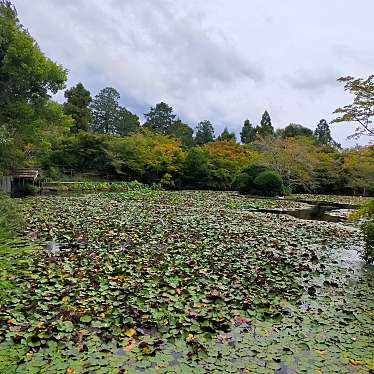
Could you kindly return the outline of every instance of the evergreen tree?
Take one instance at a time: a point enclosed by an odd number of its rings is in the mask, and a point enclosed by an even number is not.
[[[218,136],[217,140],[222,141],[236,141],[236,138],[235,133],[230,133],[226,127],[225,127],[223,131],[219,137]]]
[[[258,134],[264,137],[274,135],[274,129],[272,125],[271,120],[269,113],[265,110],[265,111],[262,116],[261,123],[260,121],[260,126],[256,127],[256,130]]]
[[[88,131],[91,119],[91,112],[89,106],[92,100],[91,96],[89,91],[85,89],[82,83],[78,83],[75,87],[65,91],[64,95],[67,100],[64,104],[64,113],[71,116],[74,120],[74,124],[71,128],[71,132],[76,133],[80,131]]]
[[[110,87],[106,87],[99,92],[95,97],[91,104],[92,114],[92,129],[97,132],[104,133],[116,133],[118,126],[118,122],[120,107],[118,102],[120,95],[115,89]]]
[[[163,134],[167,134],[170,132],[170,128],[174,121],[176,116],[173,112],[173,108],[167,104],[163,102],[156,104],[156,107],[151,107],[149,112],[145,114],[146,120],[144,126],[149,129]]]
[[[115,122],[115,132],[123,136],[127,136],[134,132],[138,130],[140,126],[139,117],[123,107],[119,107],[118,110],[117,114],[117,118]]]
[[[182,145],[185,147],[189,147],[193,145],[193,131],[191,127],[184,123],[179,119],[178,119],[172,123],[169,129],[169,130],[168,134],[180,140],[181,140]]]
[[[244,144],[246,144],[250,143],[254,141],[256,137],[256,130],[253,126],[248,119],[244,121],[244,122],[242,130],[240,134],[241,138],[241,142]]]
[[[315,129],[314,135],[318,144],[323,145],[335,145],[335,143],[331,135],[331,132],[328,124],[326,120],[325,119],[321,119],[317,126],[316,131]]]
[[[207,120],[206,120],[199,122],[196,128],[195,142],[198,146],[199,145],[205,144],[214,140],[214,128],[211,122]]]

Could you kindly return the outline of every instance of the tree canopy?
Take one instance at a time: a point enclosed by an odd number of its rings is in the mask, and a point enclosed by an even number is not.
[[[313,131],[310,129],[299,124],[290,123],[284,130],[283,136],[286,137],[296,137],[300,136],[313,137]]]
[[[195,142],[198,146],[199,145],[205,144],[214,140],[214,128],[211,122],[207,120],[206,120],[199,122],[196,128]]]
[[[248,119],[244,121],[243,127],[240,134],[241,138],[241,142],[244,144],[248,144],[252,142],[256,139],[257,133],[256,129],[253,126],[249,120]]]
[[[219,141],[236,141],[236,137],[235,133],[231,132],[230,133],[226,127],[225,127],[222,133],[221,133],[217,139]]]
[[[163,134],[167,134],[170,133],[170,129],[172,125],[175,120],[176,116],[173,112],[173,108],[164,102],[159,102],[155,107],[151,107],[148,113],[145,113],[146,122],[144,123],[144,127],[154,131],[159,132]]]
[[[261,123],[260,121],[260,126],[258,126],[256,130],[258,134],[264,137],[268,136],[272,136],[274,134],[274,130],[269,113],[265,110],[265,111],[262,116]]]
[[[71,89],[65,91],[64,95],[67,100],[64,104],[64,110],[65,114],[70,115],[74,119],[74,124],[71,130],[73,133],[77,133],[80,131],[87,131],[89,128],[91,120],[91,112],[89,106],[92,100],[91,96],[89,91],[85,89],[82,83],[78,83],[75,87],[69,88]]]
[[[2,174],[16,167],[43,167],[46,178],[69,178],[75,174],[84,178],[88,174],[100,178],[121,180],[138,179],[145,183],[159,183],[170,188],[232,189],[243,170],[254,164],[259,164],[282,177],[282,182],[290,191],[336,193],[341,191],[355,193],[374,193],[372,177],[373,154],[371,146],[342,150],[334,140],[326,120],[320,120],[314,133],[310,129],[299,124],[291,123],[283,129],[274,129],[269,113],[264,111],[259,125],[255,126],[248,119],[244,121],[240,136],[241,144],[236,142],[235,133],[225,128],[216,140],[213,125],[208,119],[198,123],[194,134],[192,128],[176,114],[171,106],[164,102],[158,103],[145,114],[145,121],[142,125],[138,116],[122,105],[120,94],[115,88],[105,87],[93,97],[81,82],[65,91],[65,104],[59,104],[51,99],[52,95],[65,88],[67,73],[62,67],[45,56],[35,41],[18,20],[16,11],[9,1],[0,0],[0,170]],[[354,95],[354,103],[336,110],[340,116],[333,122],[354,121],[360,125],[359,135],[371,135],[373,107],[373,75],[366,79],[341,78],[346,90]],[[258,182],[265,184],[275,183],[276,177],[268,173]]]
[[[374,75],[370,75],[367,79],[358,78],[354,78],[350,76],[338,78],[338,81],[345,84],[343,89],[354,95],[353,103],[336,109],[333,113],[339,115],[331,122],[335,123],[346,122],[353,122],[358,124],[355,133],[351,135],[351,137],[358,138],[363,135],[374,137],[374,128],[372,123],[372,119],[374,115]]]

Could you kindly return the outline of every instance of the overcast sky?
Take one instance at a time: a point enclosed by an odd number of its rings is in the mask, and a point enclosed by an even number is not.
[[[161,100],[167,102],[183,120],[193,127],[201,120],[210,119],[219,133],[225,126],[239,134],[243,121],[247,118],[257,125],[265,109],[269,111],[274,127],[283,128],[292,121],[314,129],[321,117],[331,121],[333,109],[351,102],[351,98],[335,80],[344,75],[364,77],[374,73],[374,35],[373,28],[374,0],[118,0],[14,0],[21,21],[38,43],[45,54],[69,70],[68,87],[81,81],[94,95],[103,87],[112,86],[120,92],[122,104],[140,116]],[[334,138],[346,146],[357,143],[345,140],[355,126],[331,125]],[[362,139],[359,143],[366,143],[368,139]]]

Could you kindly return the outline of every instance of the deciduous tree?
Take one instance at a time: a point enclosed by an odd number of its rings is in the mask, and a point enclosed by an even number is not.
[[[338,81],[345,84],[343,89],[354,95],[353,103],[337,109],[333,113],[340,115],[332,121],[333,123],[348,122],[353,122],[358,124],[355,133],[350,137],[357,138],[363,135],[374,137],[374,129],[372,121],[374,114],[374,75],[370,75],[367,79],[358,78],[354,78],[350,76],[338,78]]]
[[[283,134],[283,137],[297,137],[301,136],[308,137],[313,137],[313,131],[310,129],[299,124],[291,123],[289,125],[285,127]]]

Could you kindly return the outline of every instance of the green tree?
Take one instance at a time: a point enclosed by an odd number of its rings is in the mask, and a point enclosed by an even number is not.
[[[252,194],[266,196],[274,196],[282,194],[285,192],[285,188],[282,179],[279,174],[265,166],[256,164],[252,164],[247,168],[245,168],[237,178],[236,184],[240,192],[244,194]]]
[[[248,144],[254,141],[257,135],[256,130],[253,126],[248,119],[244,121],[244,122],[242,130],[240,134],[241,138],[241,142],[244,144]]]
[[[214,128],[211,122],[207,120],[206,120],[199,122],[197,126],[196,127],[195,144],[200,145],[207,144],[205,143],[212,142],[214,139]]]
[[[185,154],[181,147],[181,143],[179,140],[167,135],[163,135],[159,133],[155,133],[143,127],[142,129],[126,137],[118,139],[113,145],[111,151],[121,163],[121,173],[128,177],[137,179],[147,183],[159,182],[166,179],[173,183],[173,179],[177,176],[185,158]]]
[[[317,127],[314,133],[315,139],[316,137],[317,144],[322,145],[336,145],[336,144],[331,135],[331,132],[328,124],[326,120],[325,119],[321,119],[317,126]]]
[[[256,130],[258,134],[264,137],[270,136],[274,135],[274,129],[272,125],[271,119],[269,114],[265,109],[265,111],[262,116],[261,123],[260,121],[260,126],[256,127]]]
[[[173,108],[167,104],[163,102],[156,104],[156,107],[151,107],[149,112],[144,114],[146,118],[146,122],[144,123],[144,127],[149,129],[160,133],[165,135],[170,133],[170,128],[174,122],[176,116],[173,112]]]
[[[117,116],[115,123],[115,132],[123,136],[127,136],[134,132],[136,132],[140,127],[139,117],[123,107],[118,107]]]
[[[209,181],[210,183],[209,159],[207,154],[199,147],[194,147],[189,151],[184,163],[182,171],[182,181],[183,187],[187,188],[191,188],[206,189],[210,187]]]
[[[289,125],[285,127],[283,134],[283,137],[300,137],[298,136],[307,137],[313,137],[313,132],[312,130],[301,125],[300,124],[290,123]]]
[[[235,133],[230,133],[226,127],[225,127],[223,131],[219,137],[216,139],[219,141],[236,141],[236,138]]]
[[[185,147],[189,147],[193,145],[193,131],[191,127],[184,123],[179,119],[178,119],[172,123],[169,128],[168,133],[170,135],[180,140],[183,146]]]
[[[49,115],[55,118],[55,114],[63,115],[56,106],[50,104],[50,93],[54,94],[59,90],[64,88],[66,77],[66,72],[63,68],[44,56],[35,41],[19,22],[16,11],[9,1],[0,0],[0,124],[2,135],[0,150],[4,157],[0,162],[3,169],[19,166],[28,160],[35,162],[33,150],[48,142],[44,137],[47,129],[54,124],[48,122]],[[56,123],[65,122],[62,116]]]
[[[366,195],[374,192],[374,145],[368,145],[370,146],[359,147],[346,151],[343,157],[343,165],[344,175],[346,179],[346,184],[355,194]]]
[[[0,120],[3,121],[23,119],[35,113],[39,110],[43,110],[43,106],[50,97],[49,92],[54,94],[59,90],[63,88],[66,80],[66,72],[58,65],[44,56],[34,40],[19,22],[16,11],[9,1],[0,0],[0,106],[1,110],[0,115]]]
[[[219,140],[197,147],[205,156],[207,159],[207,166],[208,174],[204,179],[205,189],[226,190],[231,189],[234,182],[238,174],[243,168],[248,166],[257,157],[257,153],[233,141],[217,141]],[[201,185],[199,181],[195,181],[195,186],[199,188]]]
[[[258,194],[267,196],[271,196],[282,195],[285,189],[283,183],[282,179],[279,174],[270,170],[261,172],[254,180],[253,183]]]
[[[72,133],[77,133],[80,131],[88,131],[91,119],[91,111],[89,107],[92,100],[89,90],[86,90],[82,83],[78,83],[75,87],[69,88],[71,89],[65,91],[64,95],[67,100],[64,104],[64,111],[66,115],[71,115],[74,121],[74,124],[71,129]]]
[[[254,143],[254,147],[261,152],[259,159],[262,164],[277,172],[282,178],[287,188],[298,191],[313,191],[317,187],[314,175],[315,166],[319,162],[314,151],[316,148],[314,140],[306,137],[299,137],[297,138],[260,138]]]
[[[357,79],[350,76],[338,78],[339,82],[345,83],[344,90],[349,92],[354,96],[353,103],[337,109],[333,113],[340,115],[332,121],[332,123],[349,122],[354,122],[359,125],[356,129],[354,134],[350,137],[357,138],[363,135],[374,137],[374,128],[372,123],[372,119],[374,115],[374,75],[370,75],[367,79],[363,79],[359,78]]]
[[[71,169],[78,173],[82,172],[93,171],[98,174],[107,175],[111,175],[115,174],[114,168],[115,160],[109,149],[112,139],[107,135],[89,132],[80,132],[80,133],[65,137],[57,144],[54,150],[49,153],[43,163],[43,168],[47,170],[53,168],[57,168],[61,170]]]
[[[115,89],[110,87],[106,87],[99,92],[95,97],[91,104],[92,116],[92,129],[97,132],[102,133],[109,133],[113,134],[117,132],[118,122],[118,116],[120,109],[119,101],[120,95]]]

